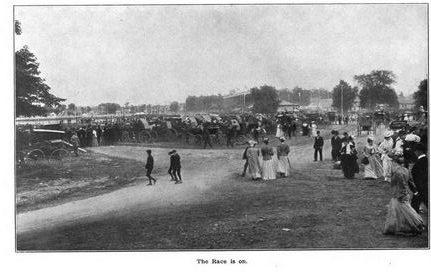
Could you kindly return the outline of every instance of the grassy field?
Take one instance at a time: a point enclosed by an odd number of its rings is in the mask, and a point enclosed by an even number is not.
[[[93,153],[87,153],[77,157],[66,158],[60,161],[42,160],[36,162],[30,165],[26,165],[17,169],[16,176],[16,204],[18,213],[25,211],[51,206],[70,201],[95,196],[115,190],[134,183],[136,177],[142,176],[145,172],[143,163],[135,160],[105,156]]]

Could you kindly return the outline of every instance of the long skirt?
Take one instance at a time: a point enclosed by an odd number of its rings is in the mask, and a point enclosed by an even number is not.
[[[261,178],[261,173],[259,165],[259,163],[258,159],[249,159],[249,164],[248,169],[250,176],[254,179],[256,179]]]
[[[277,155],[273,155],[271,161],[272,161],[272,165],[274,170],[274,172],[276,175],[279,171],[279,161]]]
[[[276,179],[276,174],[272,160],[263,160],[262,165],[262,179],[265,180],[271,180]]]
[[[364,166],[364,178],[369,178],[376,179],[382,177],[383,173],[383,169],[382,164],[381,164],[379,159],[375,156],[370,156],[369,158],[368,156],[369,164],[365,165]]]
[[[284,137],[285,135],[285,134],[281,128],[280,124],[279,126],[278,124],[276,132],[276,136],[274,137],[281,138],[279,137]]]
[[[391,178],[392,161],[390,157],[386,155],[383,155],[382,158],[383,174],[385,181],[390,182]]]
[[[408,201],[400,201],[396,198],[391,198],[388,208],[388,211],[384,228],[384,234],[407,234],[411,233],[416,234],[421,232],[424,227],[424,223],[420,215],[413,209]]]
[[[357,168],[356,158],[352,155],[342,155],[341,158],[341,164],[343,173],[345,177],[350,179],[355,177],[354,176],[355,172],[356,172]]]
[[[278,162],[278,172],[282,173],[286,176],[290,175],[290,169],[289,160],[288,156],[280,156],[280,158]]]

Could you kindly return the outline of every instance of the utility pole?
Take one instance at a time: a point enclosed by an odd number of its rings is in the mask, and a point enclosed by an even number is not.
[[[342,123],[344,122],[344,118],[343,107],[343,87],[344,86],[340,85],[341,89],[341,113]]]

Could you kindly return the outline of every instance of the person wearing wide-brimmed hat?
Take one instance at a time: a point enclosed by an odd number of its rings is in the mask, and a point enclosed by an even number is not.
[[[364,157],[362,161],[364,165],[364,179],[377,179],[383,176],[383,169],[381,161],[380,163],[380,159],[378,156],[378,151],[376,146],[374,143],[374,136],[368,136],[367,139],[367,143],[364,147]]]
[[[290,162],[288,156],[290,149],[288,145],[285,141],[285,137],[281,137],[280,140],[281,144],[277,146],[278,166],[278,172],[280,172],[282,177],[286,177],[290,175]]]
[[[406,135],[405,131],[401,130],[396,134],[394,144],[394,147],[393,152],[397,155],[403,156],[404,138],[405,140]]]
[[[379,146],[378,149],[381,154],[381,158],[383,167],[383,172],[384,180],[388,182],[390,182],[391,176],[391,169],[392,161],[388,154],[392,152],[394,143],[393,142],[392,135],[393,135],[391,131],[386,131],[384,134],[384,139]]]
[[[393,164],[390,184],[392,191],[392,197],[388,206],[388,211],[384,227],[383,234],[420,234],[424,229],[424,223],[420,215],[414,210],[410,204],[410,194],[411,190],[415,191],[415,187],[412,183],[411,176],[409,170],[403,166],[403,157],[390,152],[389,155],[393,160]]]
[[[262,166],[262,176],[263,180],[271,180],[276,179],[276,170],[275,170],[273,165],[274,161],[272,159],[273,154],[274,154],[273,150],[269,145],[269,140],[270,139],[266,138],[263,141],[264,145],[261,149],[261,154],[263,159]]]
[[[259,164],[260,149],[259,149],[254,146],[258,143],[253,140],[250,140],[248,149],[246,151],[246,157],[248,165],[248,169],[249,173],[253,180],[256,180],[261,178],[261,172]]]

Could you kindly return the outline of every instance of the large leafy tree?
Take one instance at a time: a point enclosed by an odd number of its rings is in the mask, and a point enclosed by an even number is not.
[[[353,78],[358,82],[361,87],[360,94],[359,92],[360,106],[366,108],[372,109],[378,104],[387,104],[391,107],[398,108],[399,104],[397,95],[395,90],[390,86],[396,82],[396,78],[395,74],[391,71],[385,70],[374,70],[368,74],[357,75]]]
[[[346,82],[342,80],[340,80],[339,84],[334,87],[332,94],[332,100],[333,98],[332,106],[337,109],[339,110],[343,109],[344,113],[345,112],[351,109],[358,93],[358,91],[357,87],[353,87],[353,88]]]
[[[15,81],[16,115],[19,116],[31,116],[46,115],[50,110],[59,106],[61,102],[65,100],[50,93],[50,87],[45,83],[45,79],[40,77],[39,64],[34,54],[29,50],[27,46],[25,46],[15,53]],[[15,21],[15,31],[16,35],[20,35],[22,31],[19,21]]]
[[[199,96],[188,96],[186,99],[185,103],[185,107],[187,111],[210,111],[221,110],[223,107],[223,97],[219,94],[220,95]]]
[[[258,113],[265,113],[269,114],[272,113],[276,113],[279,104],[279,100],[277,91],[274,87],[265,85],[259,88],[255,87],[250,90],[251,92],[252,99],[254,103],[253,108],[253,112]]]
[[[425,79],[421,81],[418,87],[418,90],[413,94],[414,102],[415,100],[415,105],[418,109],[420,106],[424,106],[423,107],[426,111],[428,107],[428,88],[427,79]]]
[[[169,107],[169,109],[170,111],[175,113],[178,112],[179,108],[179,103],[176,101],[172,101]]]

